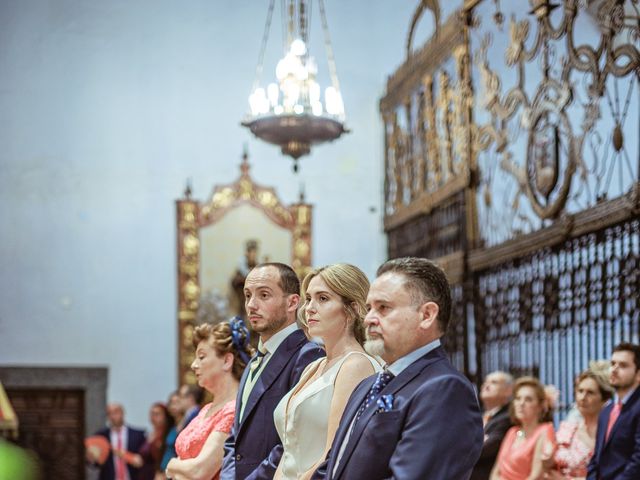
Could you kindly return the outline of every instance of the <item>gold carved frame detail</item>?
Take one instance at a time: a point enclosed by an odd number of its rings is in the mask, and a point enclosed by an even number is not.
[[[190,368],[194,355],[192,343],[193,332],[199,307],[201,291],[200,282],[200,243],[199,230],[217,222],[231,210],[243,204],[249,204],[260,210],[275,224],[290,231],[292,238],[291,265],[299,276],[304,276],[310,270],[312,246],[311,239],[312,217],[312,205],[305,203],[302,196],[298,203],[287,206],[280,201],[274,189],[262,186],[254,182],[249,173],[250,166],[245,152],[240,168],[242,175],[232,184],[215,186],[212,194],[208,201],[201,203],[191,198],[190,187],[185,192],[185,198],[176,201],[177,211],[178,324],[178,384],[195,383],[196,379]]]
[[[449,17],[443,25],[439,25],[440,15],[438,3],[428,6],[429,2],[423,2],[414,15],[407,43],[407,60],[388,78],[386,95],[380,100],[380,109],[385,127],[385,211],[384,224],[386,232],[420,215],[428,213],[456,193],[469,188],[476,168],[471,149],[473,93],[469,76],[470,61],[467,25],[463,13],[459,11]],[[412,35],[417,22],[426,9],[432,10],[436,24],[436,33],[419,51],[411,51]],[[466,229],[471,241],[475,240],[476,226],[472,220]],[[443,68],[443,64],[449,60],[453,61],[450,68]],[[473,195],[469,194],[467,201],[473,205]]]

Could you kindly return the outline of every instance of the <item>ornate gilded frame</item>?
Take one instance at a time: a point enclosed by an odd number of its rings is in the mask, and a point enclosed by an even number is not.
[[[192,335],[200,302],[201,287],[200,282],[200,229],[216,223],[230,211],[243,204],[249,204],[263,212],[273,223],[291,232],[292,241],[291,264],[299,276],[304,276],[311,266],[312,243],[311,239],[312,225],[312,205],[305,203],[302,197],[297,203],[287,206],[281,202],[274,188],[259,185],[250,176],[250,166],[246,153],[240,166],[241,176],[231,184],[215,186],[210,198],[204,204],[191,198],[190,187],[185,192],[184,198],[176,201],[177,213],[177,233],[178,343],[178,384],[195,383],[195,377],[190,368],[193,357]]]

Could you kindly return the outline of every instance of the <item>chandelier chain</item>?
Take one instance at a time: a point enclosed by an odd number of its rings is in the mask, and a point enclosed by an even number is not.
[[[324,0],[318,0],[322,26],[324,34],[325,44],[325,48],[327,53],[328,65],[331,82],[336,91],[340,92],[339,84],[333,51],[326,17],[326,13],[324,4]]]
[[[275,0],[270,0],[265,26],[263,34],[262,42],[259,54],[258,63],[256,69],[255,77],[252,89],[252,91],[258,87],[261,77],[263,69],[265,52],[266,52],[266,47],[270,30],[270,27],[274,10]]]

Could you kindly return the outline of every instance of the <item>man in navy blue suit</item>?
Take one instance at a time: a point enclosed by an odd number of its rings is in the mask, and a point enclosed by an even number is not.
[[[640,345],[628,343],[622,343],[614,348],[611,360],[610,382],[615,391],[614,399],[604,407],[599,415],[595,451],[588,468],[587,480],[640,480],[640,387]]]
[[[114,455],[113,452],[119,453],[127,451],[134,453],[138,453],[145,441],[145,435],[144,431],[132,428],[126,425],[124,421],[124,408],[119,403],[112,403],[107,406],[106,410],[108,421],[110,426],[97,432],[96,435],[104,436],[111,445],[111,450],[104,464],[99,467],[99,480],[136,480],[139,469],[125,462],[123,457],[119,454]],[[90,462],[96,459],[89,458]]]
[[[247,366],[240,382],[236,406],[236,415],[232,432],[225,445],[225,454],[220,480],[263,479],[272,479],[283,452],[279,437],[274,424],[273,413],[281,398],[298,382],[303,371],[309,363],[326,354],[317,344],[308,341],[304,333],[296,324],[296,316],[300,298],[300,281],[290,266],[279,263],[265,263],[256,266],[249,273],[244,283],[245,310],[253,331],[260,335],[258,351]]]
[[[367,299],[368,313],[365,319],[367,334],[365,348],[370,354],[380,356],[387,364],[383,372],[364,380],[356,389],[348,401],[326,462],[314,473],[314,478],[344,479],[467,480],[479,456],[483,443],[482,419],[476,394],[470,382],[451,365],[440,343],[440,337],[446,332],[451,310],[450,287],[443,271],[429,260],[420,258],[402,258],[388,261],[377,270],[378,278],[372,283]]]

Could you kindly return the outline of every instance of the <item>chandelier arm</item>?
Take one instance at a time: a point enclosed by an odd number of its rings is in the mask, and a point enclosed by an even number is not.
[[[256,69],[255,77],[251,92],[255,91],[259,84],[263,69],[264,59],[272,18],[273,12],[274,10],[275,0],[270,0],[265,26],[263,34],[262,42],[259,54],[258,63]]]
[[[288,46],[290,42],[289,36],[288,19],[288,0],[281,0],[281,18],[282,40],[282,51],[286,53]]]
[[[307,40],[305,40],[305,43],[310,44],[310,32],[312,23],[313,1],[314,0],[308,0],[307,2],[307,6],[306,10],[307,14],[306,26],[307,24],[306,32]]]
[[[295,0],[289,0],[287,10],[287,26],[288,24],[287,33],[287,41],[285,51],[286,52],[288,48],[294,39],[294,34],[296,26],[295,17],[296,10],[295,5]]]
[[[327,53],[328,65],[330,76],[331,82],[336,91],[340,92],[339,82],[338,80],[334,56],[329,33],[324,3],[324,0],[318,0],[321,18],[321,21],[324,34],[325,44],[325,48]]]

